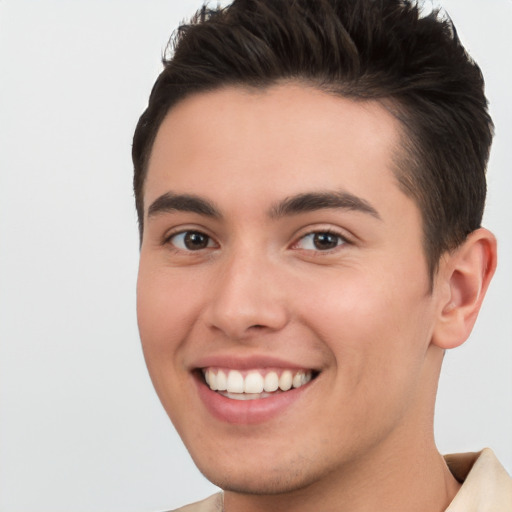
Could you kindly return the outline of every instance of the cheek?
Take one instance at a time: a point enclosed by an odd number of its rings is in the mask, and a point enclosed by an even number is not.
[[[141,342],[147,367],[156,392],[165,409],[173,422],[186,412],[187,403],[184,398],[189,391],[188,387],[188,373],[182,355],[182,348],[191,329],[192,324],[190,311],[192,307],[194,294],[190,290],[191,296],[187,296],[189,288],[185,287],[180,289],[180,293],[176,293],[176,283],[167,270],[157,271],[146,265],[144,259],[141,257],[137,287],[137,316]]]
[[[379,381],[379,385],[372,388],[378,392],[384,386],[394,386],[416,377],[428,344],[430,328],[428,324],[431,320],[429,300],[422,282],[401,282],[394,279],[389,267],[386,272],[374,274],[353,269],[338,280],[332,279],[321,291],[322,301],[312,300],[305,303],[309,323],[328,346],[333,354],[339,375],[346,385],[355,388],[362,382]],[[312,296],[319,296],[320,290]]]
[[[150,372],[166,365],[173,356],[179,351],[180,345],[190,327],[190,322],[186,319],[191,317],[194,293],[190,287],[181,287],[180,292],[176,293],[177,284],[171,273],[165,270],[148,270],[152,267],[141,257],[137,286],[137,317],[140,336],[147,364]]]

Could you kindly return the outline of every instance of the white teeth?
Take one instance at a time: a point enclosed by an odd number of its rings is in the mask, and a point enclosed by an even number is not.
[[[208,368],[203,371],[205,381],[211,390],[222,392],[225,397],[248,400],[247,399],[265,398],[277,391],[287,391],[293,388],[298,388],[309,382],[312,378],[312,371],[299,370],[294,373],[290,370],[283,370],[280,377],[276,371],[267,371],[263,377],[261,371],[253,370],[248,372],[245,377],[240,371],[234,370],[215,370]]]
[[[256,372],[251,372],[245,377],[244,392],[247,393],[261,393],[264,388],[264,380],[260,373]]]
[[[246,393],[231,393],[225,392],[227,393],[222,393],[222,395],[228,398],[241,401],[246,401],[264,398],[266,398],[273,395],[266,393],[260,393],[256,394]]]
[[[227,378],[225,373],[221,370],[219,370],[217,374],[217,390],[219,391],[223,391],[227,390]]]
[[[302,384],[303,372],[300,372],[300,371],[296,373],[292,380],[292,386],[295,388],[297,388],[301,386]]]
[[[288,370],[285,370],[279,379],[279,388],[283,391],[287,391],[292,388],[293,379],[292,372]]]
[[[292,382],[293,388],[297,388],[302,386],[310,381],[312,377],[311,372],[298,371],[294,376]]]
[[[210,371],[209,378],[209,385],[212,390],[217,390],[217,376],[215,373],[211,372]]]
[[[265,392],[272,392],[276,391],[279,387],[279,378],[276,372],[271,372],[267,373],[264,379],[264,388]]]
[[[235,370],[231,370],[228,375],[227,380],[227,391],[233,393],[244,393],[244,379],[241,373]]]

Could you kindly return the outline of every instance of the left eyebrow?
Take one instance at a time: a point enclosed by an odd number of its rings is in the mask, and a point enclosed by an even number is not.
[[[269,216],[275,219],[287,216],[310,212],[323,209],[341,209],[361,212],[372,216],[377,219],[382,220],[377,210],[366,200],[345,191],[337,192],[311,192],[298,194],[287,198],[273,206],[270,210]]]

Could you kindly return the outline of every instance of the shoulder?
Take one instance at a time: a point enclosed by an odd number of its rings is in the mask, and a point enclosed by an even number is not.
[[[445,457],[447,463],[452,473],[463,485],[448,508],[445,512],[512,512],[512,479],[498,460],[491,449],[486,448],[478,453],[449,455]]]
[[[223,502],[222,493],[217,493],[203,500],[182,507],[169,512],[222,512],[223,508]]]

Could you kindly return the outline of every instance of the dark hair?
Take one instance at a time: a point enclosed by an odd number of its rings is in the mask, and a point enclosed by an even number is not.
[[[163,60],[164,68],[153,87],[147,108],[138,122],[133,140],[134,188],[141,236],[143,231],[143,188],[149,157],[159,126],[168,112],[177,102],[194,93],[204,92],[230,85],[261,88],[288,81],[306,83],[326,92],[358,100],[377,100],[402,122],[402,149],[397,156],[395,173],[401,189],[416,202],[422,213],[425,250],[431,278],[435,272],[441,255],[462,243],[470,232],[480,227],[486,195],[485,171],[493,134],[493,123],[488,113],[481,71],[466,53],[450,20],[435,11],[423,16],[417,3],[410,0],[235,0],[229,7],[213,9],[203,7],[189,23],[179,27]]]

